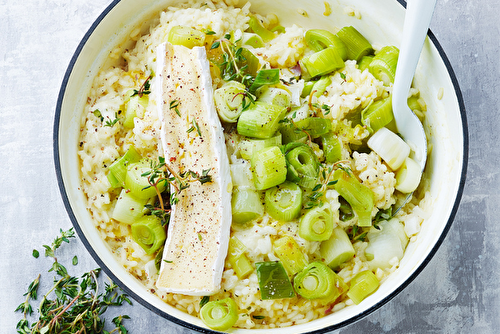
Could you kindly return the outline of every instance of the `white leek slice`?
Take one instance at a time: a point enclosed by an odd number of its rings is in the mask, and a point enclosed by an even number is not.
[[[255,188],[254,184],[253,177],[250,167],[250,163],[241,163],[231,164],[230,167],[233,187],[238,188],[236,187],[241,187],[250,189],[254,190]]]
[[[416,190],[420,182],[421,176],[421,167],[416,161],[409,157],[407,157],[402,165],[399,169],[396,174],[396,184],[395,188],[399,191],[403,193],[410,193]]]
[[[367,237],[369,241],[364,253],[369,261],[369,265],[372,270],[378,268],[384,269],[392,267],[393,263],[392,262],[396,257],[399,262],[402,258],[408,242],[408,238],[405,233],[403,224],[396,217],[387,221],[383,221],[379,223],[380,230],[373,228],[368,232]]]
[[[384,127],[376,131],[368,141],[368,146],[380,156],[389,166],[393,170],[397,170],[409,155],[410,151],[410,147],[401,137]]]

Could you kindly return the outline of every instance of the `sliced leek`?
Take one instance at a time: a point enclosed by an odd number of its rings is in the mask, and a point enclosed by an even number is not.
[[[255,186],[257,190],[264,190],[273,187],[282,183],[286,180],[287,174],[287,168],[285,156],[278,147],[275,146],[264,149],[253,155],[251,161],[252,170]]]
[[[352,209],[356,214],[358,221],[357,225],[362,227],[371,226],[372,222],[371,215],[374,205],[374,196],[371,189],[364,185],[348,172],[342,169],[337,169],[334,173],[333,177],[336,182],[334,185],[335,190],[349,203]]]
[[[393,170],[397,170],[409,155],[410,151],[410,147],[403,139],[393,132],[384,127],[382,127],[371,136],[367,143],[370,149],[376,152],[389,166]]]
[[[239,278],[242,279],[249,275],[254,269],[250,261],[246,255],[246,247],[236,236],[232,236],[229,241],[228,255],[226,259],[231,265],[231,266]]]
[[[205,41],[205,33],[190,27],[180,26],[174,26],[170,31],[168,35],[167,39],[171,44],[176,45],[180,45],[184,46],[188,48],[192,48],[195,46],[203,46]]]
[[[282,143],[282,136],[279,131],[275,136],[269,138],[263,139],[252,139],[248,138],[242,139],[239,143],[239,151],[242,158],[247,159],[251,159],[252,155],[256,152],[268,147],[275,146],[280,146]]]
[[[385,46],[374,56],[368,68],[370,72],[375,78],[383,82],[386,87],[395,82],[394,81],[399,53],[399,49],[394,46]]]
[[[319,174],[319,162],[317,157],[313,150],[306,144],[294,142],[296,143],[290,143],[283,147],[285,154],[287,165],[287,180],[294,182],[305,188],[310,189],[314,187]]]
[[[257,99],[258,101],[267,103],[287,108],[288,110],[291,106],[291,97],[290,93],[283,89],[273,87],[265,86],[257,92]]]
[[[363,70],[369,69],[369,66],[373,59],[373,56],[363,56],[358,62],[358,67],[360,71],[365,71]]]
[[[237,125],[237,130],[239,134],[249,137],[263,139],[272,137],[278,129],[280,125],[280,120],[285,116],[286,108],[270,104],[256,101],[247,110],[240,115]]]
[[[399,169],[396,174],[396,184],[395,188],[399,191],[403,193],[411,193],[416,190],[420,182],[421,176],[422,174],[420,165],[416,161],[409,157],[407,157],[402,165]]]
[[[234,81],[229,81],[219,88],[214,91],[214,99],[216,108],[220,118],[224,121],[230,123],[236,123],[238,119],[243,111],[243,103],[250,103],[246,95],[246,88],[244,84]]]
[[[323,260],[331,269],[336,270],[343,263],[350,260],[354,256],[355,252],[354,248],[347,234],[342,227],[337,227],[333,229],[331,237],[327,240],[322,242],[320,246],[320,253]]]
[[[380,284],[377,278],[373,272],[369,270],[359,272],[351,281],[349,290],[346,295],[356,304],[358,304],[368,296],[377,290]]]
[[[251,16],[248,22],[248,24],[251,30],[256,34],[261,37],[264,42],[266,43],[270,41],[276,37],[276,35],[272,32],[265,28],[262,24],[259,19],[258,20],[255,16]]]
[[[146,254],[150,255],[154,253],[158,250],[164,245],[166,238],[166,233],[165,228],[162,224],[160,218],[153,215],[149,215],[142,217],[136,222],[131,225],[131,229],[132,239],[143,248]]]
[[[339,69],[343,68],[345,64],[342,58],[333,47],[327,47],[326,49],[322,50],[311,55],[303,58],[299,61],[302,69],[306,70],[311,77],[315,77],[324,75],[332,72]]]
[[[346,26],[341,29],[337,32],[337,36],[343,41],[347,49],[347,59],[355,60],[359,62],[363,56],[367,56],[373,54],[373,49],[371,45],[365,37],[357,30],[351,26]]]
[[[258,35],[254,33],[243,32],[241,39],[241,45],[246,46],[250,46],[254,48],[259,48],[264,47],[264,43],[262,38]]]
[[[128,190],[123,189],[118,197],[117,201],[113,210],[112,217],[113,219],[126,224],[132,224],[144,215],[144,207],[148,200],[134,197]]]
[[[262,300],[276,299],[291,298],[295,296],[295,293],[286,271],[281,263],[282,262],[256,262],[256,269],[259,285],[261,297]]]
[[[332,233],[334,225],[333,218],[330,205],[327,203],[323,203],[321,206],[313,208],[308,211],[300,218],[299,227],[299,235],[304,239],[310,241],[321,241],[328,240]]]
[[[282,263],[288,274],[292,276],[301,271],[308,263],[306,259],[299,246],[293,237],[289,236],[283,236],[273,242],[273,246],[275,254],[279,258]]]
[[[392,97],[388,95],[388,97],[381,99],[375,101],[367,106],[361,113],[361,120],[362,124],[367,126],[370,130],[374,132],[390,123],[394,118],[392,110]]]
[[[259,194],[255,191],[251,189],[239,187],[234,190],[232,196],[231,202],[232,212],[232,221],[237,224],[242,224],[260,217],[264,214],[264,206],[261,202]]]
[[[229,329],[237,322],[238,318],[238,308],[235,302],[230,298],[225,298],[225,299],[214,301],[210,301],[203,306],[200,310],[200,316],[203,322],[210,328],[219,331],[225,331]]]
[[[277,220],[284,221],[290,221],[295,219],[299,216],[302,205],[302,191],[297,184],[290,182],[285,182],[267,190],[265,194],[265,207],[270,216]]]
[[[395,263],[391,261],[395,259],[398,261],[402,259],[405,250],[408,242],[408,238],[405,233],[403,224],[397,218],[393,218],[379,223],[379,230],[373,228],[367,233],[368,245],[365,250],[365,257],[369,260],[369,264],[372,269],[379,268],[384,269],[392,267]]]
[[[322,262],[317,261],[311,263],[295,276],[294,281],[294,285],[296,292],[304,298],[309,299],[319,299],[325,304],[329,303],[335,300],[347,291],[348,287],[340,276],[338,276],[335,272]]]
[[[334,163],[342,159],[342,144],[339,137],[332,132],[328,133],[320,136],[321,144],[325,159],[326,163]]]
[[[126,188],[130,190],[131,194],[138,198],[143,199],[148,199],[155,196],[157,193],[157,191],[162,192],[165,190],[166,182],[159,182],[156,188],[150,185],[149,181],[147,176],[144,176],[144,174],[151,171],[150,161],[146,159],[141,160],[141,161],[128,165],[125,181]]]
[[[347,60],[347,49],[345,45],[339,37],[329,31],[321,29],[311,29],[306,32],[305,37],[306,42],[308,46],[312,49],[317,52],[322,50],[328,47],[334,47],[339,55],[344,61]]]
[[[126,153],[121,157],[114,162],[109,166],[109,170],[108,179],[113,178],[109,181],[113,181],[114,185],[119,186],[125,186],[125,180],[127,172],[127,168],[129,164],[137,162],[141,160],[141,156],[136,150],[134,146],[130,146]]]

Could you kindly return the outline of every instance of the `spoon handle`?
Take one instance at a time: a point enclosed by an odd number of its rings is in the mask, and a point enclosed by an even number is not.
[[[403,31],[403,38],[401,43],[400,50],[393,89],[393,104],[398,111],[400,107],[406,106],[409,89],[414,75],[424,42],[427,35],[429,25],[431,20],[435,5],[437,0],[408,0],[405,17]]]

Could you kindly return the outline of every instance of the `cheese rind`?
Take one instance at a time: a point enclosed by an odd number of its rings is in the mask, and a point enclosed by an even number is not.
[[[232,189],[230,171],[223,130],[214,105],[210,68],[204,47],[195,47],[191,49],[166,43],[159,46],[157,50],[157,74],[156,89],[164,158],[177,173],[186,172],[190,170],[200,174],[208,168],[213,181],[208,183],[193,182],[177,196],[179,201],[172,209],[159,277],[156,284],[160,290],[189,295],[208,295],[216,293],[220,288],[225,258],[228,246],[231,220],[231,195]],[[171,101],[179,102],[176,108],[171,108]]]

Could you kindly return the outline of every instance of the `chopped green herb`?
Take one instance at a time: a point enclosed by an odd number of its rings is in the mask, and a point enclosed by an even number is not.
[[[39,256],[39,251],[35,249],[33,249],[32,253],[33,257],[38,258]]]
[[[206,304],[210,301],[210,296],[203,296],[199,303],[200,309]]]
[[[75,265],[79,264],[78,263],[78,257],[75,255],[72,260],[72,264]]]
[[[115,118],[114,120],[108,119],[104,125],[105,126],[112,127],[118,122],[120,118],[118,118],[118,114],[119,113],[115,112]]]

